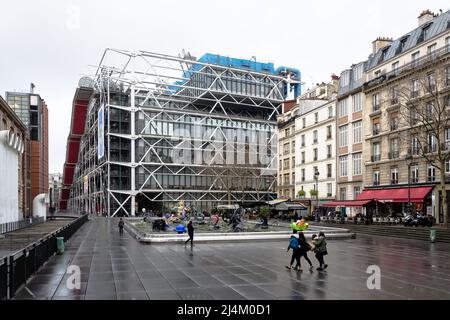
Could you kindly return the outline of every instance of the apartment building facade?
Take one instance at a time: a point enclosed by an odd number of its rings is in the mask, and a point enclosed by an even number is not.
[[[363,115],[365,108],[365,100],[363,91],[365,62],[361,62],[351,66],[351,68],[342,72],[340,78],[337,100],[336,121],[336,129],[337,141],[336,145],[337,169],[337,199],[342,201],[347,200],[355,200],[362,191],[364,170],[363,159]],[[352,215],[360,211],[361,207],[349,207],[347,214]]]
[[[446,95],[450,88],[450,11],[438,15],[426,10],[419,17],[419,24],[417,28],[395,40],[384,38],[377,39],[374,43],[374,51],[367,63],[367,81],[364,85],[366,111],[363,118],[364,138],[364,186],[366,190],[392,189],[391,197],[394,197],[396,192],[404,192],[409,186],[409,199],[383,199],[391,204],[385,206],[384,211],[388,213],[395,212],[408,212],[408,200],[412,203],[413,211],[422,211],[434,215],[438,222],[443,222],[443,214],[440,202],[440,194],[435,190],[439,180],[439,171],[418,152],[420,140],[410,132],[416,124],[406,120],[405,114],[415,112],[411,117],[419,117],[419,113],[412,109],[413,105],[433,109],[432,95],[422,84],[426,83],[430,87],[437,87],[436,92],[443,97],[445,103],[450,106],[450,100]],[[441,133],[450,144],[450,128]],[[437,149],[431,136],[429,142],[431,150]],[[450,174],[450,163],[444,169]]]
[[[329,101],[323,101],[321,105],[308,108],[299,114],[295,121],[296,133],[295,145],[297,146],[295,156],[297,160],[295,171],[296,182],[295,183],[295,192],[297,197],[311,200],[311,207],[315,208],[324,201],[328,201],[335,198],[336,192],[336,148],[335,144],[336,138],[335,130],[336,126],[335,116],[336,108],[336,98]]]

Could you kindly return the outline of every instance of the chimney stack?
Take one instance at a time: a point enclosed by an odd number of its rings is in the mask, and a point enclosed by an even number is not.
[[[434,18],[438,16],[439,15],[435,14],[429,10],[425,10],[419,15],[418,20],[418,25],[419,27],[430,21]]]
[[[333,73],[331,76],[332,81],[339,80],[339,76],[338,76]]]
[[[379,51],[378,50],[386,46],[391,44],[393,41],[393,39],[392,38],[384,37],[379,37],[374,41],[372,42],[373,46],[373,54],[375,54]]]

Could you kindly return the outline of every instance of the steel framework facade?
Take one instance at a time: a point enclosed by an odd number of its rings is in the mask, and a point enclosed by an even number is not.
[[[81,140],[78,158],[69,200],[69,208],[76,211],[95,212],[112,216],[119,215],[133,216],[143,208],[163,211],[173,203],[183,200],[199,210],[204,210],[219,204],[230,203],[261,203],[275,198],[277,151],[277,135],[276,118],[281,112],[281,105],[290,90],[299,91],[300,73],[293,69],[284,67],[275,71],[272,64],[263,64],[241,59],[237,68],[236,60],[208,54],[197,60],[191,57],[178,57],[142,51],[134,52],[112,49],[106,49],[93,80],[94,92],[89,101],[84,134]],[[104,113],[104,134],[99,134],[103,127],[98,124],[99,111]],[[104,138],[105,153],[99,156],[99,146]]]

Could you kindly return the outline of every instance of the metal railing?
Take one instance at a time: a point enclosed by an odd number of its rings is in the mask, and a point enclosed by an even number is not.
[[[66,242],[88,219],[88,215],[83,215],[67,225],[29,245],[26,247],[8,256],[1,258],[0,263],[0,300],[12,298],[20,287],[25,284],[28,279],[52,256],[57,252],[57,246],[56,237],[63,237]]]
[[[420,58],[414,60],[396,69],[371,79],[364,84],[364,86],[366,89],[378,84],[384,81],[384,80],[393,78],[418,67],[437,60],[450,52],[450,45],[445,46],[440,48],[427,55]]]
[[[36,218],[32,218],[30,222],[30,219],[26,219],[18,221],[0,224],[0,234],[1,234],[14,231],[20,229],[32,226],[32,225],[44,222],[44,218],[43,217],[40,217]]]

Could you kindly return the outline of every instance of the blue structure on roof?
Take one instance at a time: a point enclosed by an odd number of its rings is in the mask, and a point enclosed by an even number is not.
[[[246,59],[232,58],[209,53],[206,53],[197,60],[198,62],[217,65],[225,67],[247,70],[260,73],[264,73],[279,76],[286,76],[290,74],[292,80],[301,81],[301,75],[300,70],[293,68],[283,66],[275,69],[273,63],[264,63]],[[284,87],[284,95],[286,99],[289,92],[294,92],[294,97],[301,95],[301,88],[299,83],[289,84]],[[183,78],[190,79],[193,74],[201,69],[203,65],[194,63],[192,67],[188,70],[183,72]],[[178,91],[179,87],[187,82],[187,80],[181,80],[174,83],[174,86],[169,87],[169,91]]]

